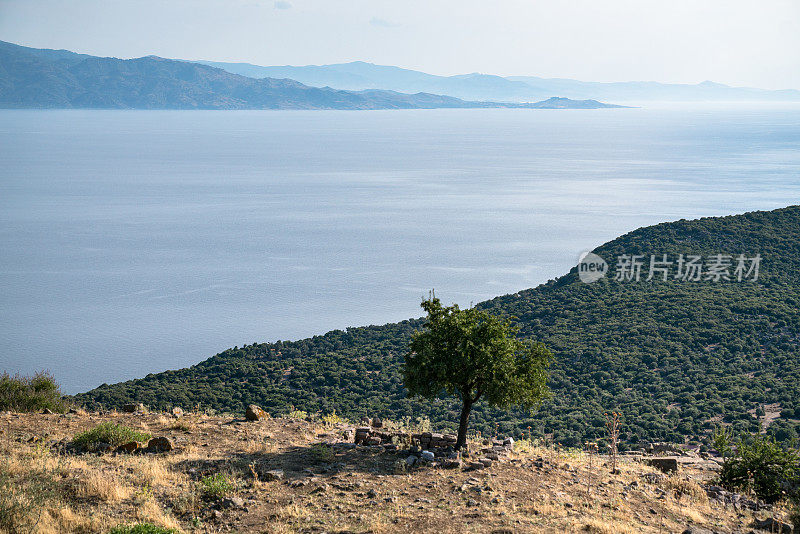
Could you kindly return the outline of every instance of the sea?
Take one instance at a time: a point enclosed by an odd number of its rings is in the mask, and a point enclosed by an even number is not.
[[[279,340],[295,340],[347,327],[392,322],[423,315],[418,304],[433,289],[444,302],[465,306],[541,284],[570,270],[583,252],[639,227],[678,219],[733,214],[800,204],[800,106],[785,104],[678,105],[592,110],[185,111],[0,110],[0,371],[25,374],[48,369],[68,393],[194,364],[229,347]]]

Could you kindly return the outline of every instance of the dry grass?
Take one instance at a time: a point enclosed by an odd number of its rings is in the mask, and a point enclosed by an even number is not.
[[[322,445],[336,441],[342,429],[331,424],[275,419],[250,424],[229,418],[191,414],[179,419],[156,414],[138,415],[129,414],[57,416],[0,414],[0,472],[7,482],[5,497],[0,497],[0,531],[44,533],[69,532],[101,533],[118,524],[144,521],[181,531],[216,532],[224,527],[239,532],[296,532],[326,530],[381,533],[419,531],[483,533],[503,529],[519,532],[680,532],[691,523],[720,531],[745,531],[752,518],[709,501],[700,483],[709,473],[689,471],[651,483],[643,476],[653,469],[623,457],[617,474],[610,474],[606,456],[548,447],[536,442],[518,441],[509,460],[487,470],[471,472],[416,468],[403,475],[390,474],[398,455],[373,449]],[[52,440],[67,439],[108,419],[158,435],[167,435],[179,446],[174,452],[158,455],[63,455],[45,445]],[[200,489],[199,479],[218,473],[231,477],[236,489],[233,495],[244,500],[247,510],[230,509],[215,513]],[[284,469],[286,481],[267,481],[266,470]],[[13,498],[22,503],[4,520],[2,505]],[[27,443],[34,434],[41,440]],[[303,471],[311,467],[313,476]]]

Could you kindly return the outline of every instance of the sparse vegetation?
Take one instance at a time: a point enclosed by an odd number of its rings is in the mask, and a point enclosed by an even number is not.
[[[138,524],[126,525],[120,525],[113,528],[109,531],[109,534],[176,534],[177,530],[162,527],[148,523],[136,523]]]
[[[0,375],[0,411],[7,410],[18,412],[30,412],[48,410],[55,412],[64,412],[69,406],[54,378],[48,372],[40,372],[28,377],[18,375],[13,376],[5,372]]]
[[[770,436],[755,434],[740,438],[724,463],[719,477],[721,485],[730,489],[753,493],[767,502],[772,503],[785,499],[800,499],[800,456],[794,448],[779,444]]]
[[[205,476],[200,481],[200,485],[203,493],[207,498],[218,499],[224,497],[233,491],[235,487],[229,477],[221,473],[216,473],[216,474]]]
[[[111,446],[117,446],[134,441],[143,442],[148,440],[152,437],[149,433],[136,430],[126,426],[108,421],[99,424],[94,428],[75,436],[72,441],[75,446],[82,449],[90,451],[94,451],[102,444],[107,444]]]

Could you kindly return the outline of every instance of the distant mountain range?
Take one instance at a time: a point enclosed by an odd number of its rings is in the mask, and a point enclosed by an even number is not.
[[[567,79],[552,79],[529,76],[502,77],[477,73],[453,76],[439,76],[397,67],[377,65],[358,61],[349,63],[315,66],[260,66],[247,63],[231,63],[200,61],[198,63],[220,68],[232,73],[254,78],[289,78],[314,87],[328,87],[347,90],[383,89],[409,93],[426,92],[447,95],[468,100],[484,100],[514,102],[528,102],[556,95],[573,99],[597,99],[622,102],[669,101],[800,101],[800,90],[769,90],[734,87],[707,81],[695,85],[683,84],[666,84],[654,82],[589,82]]]
[[[575,101],[564,98],[553,98],[533,103],[472,102],[453,97],[417,91],[413,95],[393,90],[347,90],[313,87],[293,80],[268,77],[253,78],[203,64],[150,56],[126,60],[98,57],[61,50],[34,49],[0,41],[0,108],[92,108],[115,109],[402,109],[447,108],[600,108],[621,107],[590,100]]]

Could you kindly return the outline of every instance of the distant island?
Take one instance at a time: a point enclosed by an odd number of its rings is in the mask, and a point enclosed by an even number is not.
[[[207,65],[152,56],[126,60],[79,54],[64,50],[35,49],[0,41],[0,108],[12,109],[172,109],[242,110],[247,109],[302,109],[359,110],[459,108],[590,109],[625,107],[590,100],[577,100],[555,97],[538,102],[503,102],[469,101],[450,96],[420,92],[414,94],[378,89],[353,91],[321,87],[312,87],[290,79],[252,78]]]
[[[289,78],[313,87],[328,87],[345,90],[385,89],[408,93],[424,92],[447,95],[467,100],[514,102],[529,102],[542,100],[555,95],[577,100],[590,99],[624,102],[670,101],[675,102],[700,101],[705,102],[800,101],[800,91],[794,89],[774,90],[730,86],[709,81],[693,84],[662,83],[650,81],[596,82],[570,79],[529,76],[502,76],[480,73],[474,73],[450,76],[440,76],[414,70],[359,61],[337,64],[297,66],[262,66],[245,63],[198,61],[203,64],[220,68],[229,72],[253,78]]]

